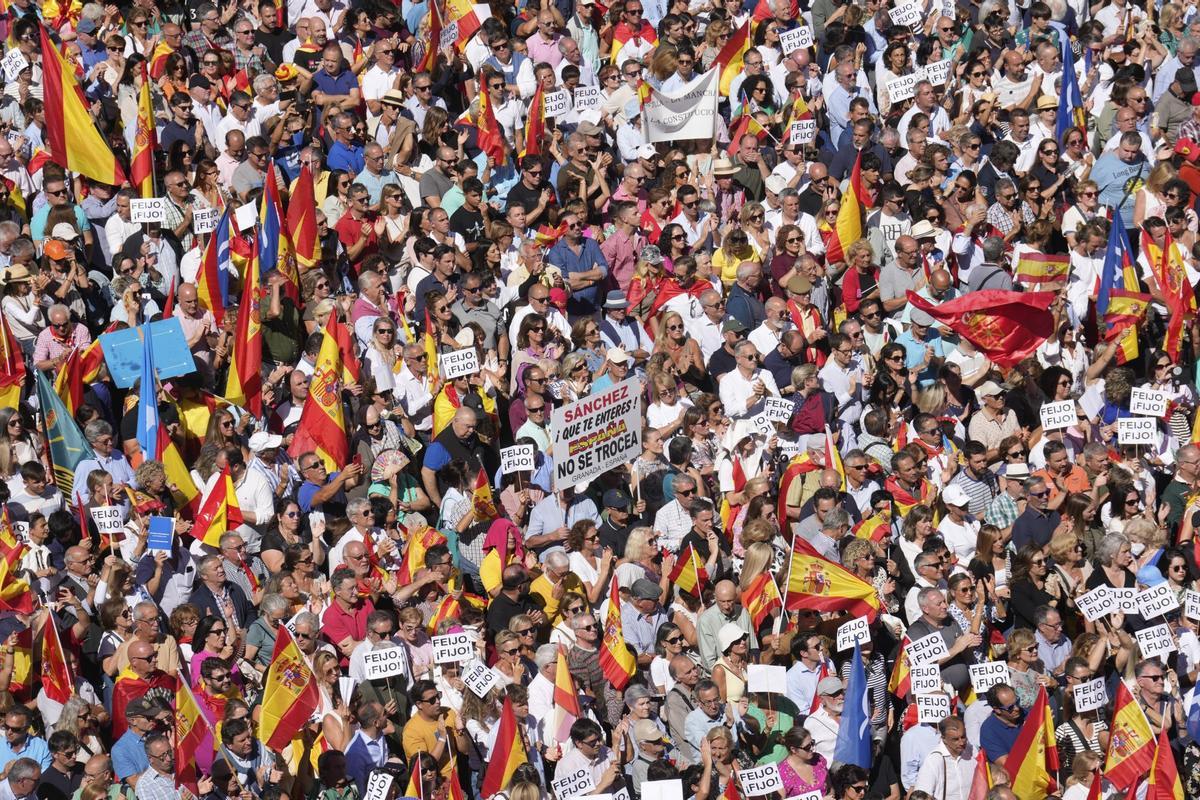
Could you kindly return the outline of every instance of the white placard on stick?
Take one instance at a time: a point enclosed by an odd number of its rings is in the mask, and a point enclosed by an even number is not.
[[[1105,586],[1099,586],[1076,598],[1077,607],[1087,620],[1093,622],[1104,616],[1118,611],[1115,597],[1111,593],[1111,587]]]
[[[406,659],[404,647],[389,647],[370,651],[364,653],[365,675],[367,680],[373,680],[381,678],[388,678],[404,674],[406,670]]]
[[[1077,412],[1074,400],[1065,400],[1056,402],[1046,403],[1041,406],[1041,415],[1042,427],[1045,432],[1067,428],[1075,424],[1077,420]]]
[[[363,800],[386,800],[395,778],[392,774],[380,769],[376,769],[370,773],[366,790],[364,795]]]
[[[641,800],[683,800],[682,782],[679,778],[655,781],[643,781],[641,788]]]
[[[852,649],[856,642],[860,644],[870,639],[869,623],[865,617],[855,617],[837,628],[836,644],[838,652]]]
[[[789,131],[789,144],[794,145],[806,145],[813,142],[816,136],[817,130],[817,125],[815,119],[801,119],[790,122]]]
[[[438,367],[442,378],[447,380],[466,375],[471,375],[479,371],[478,353],[473,346],[451,351],[440,354],[438,358]]]
[[[477,661],[466,666],[463,670],[462,675],[464,683],[476,696],[482,699],[487,697],[488,693],[500,683],[500,679],[497,673],[491,668]]]
[[[106,535],[110,536],[122,532],[124,526],[123,517],[123,509],[119,506],[104,506],[91,508],[91,516],[101,536]]]
[[[1170,398],[1166,392],[1143,387],[1132,387],[1130,401],[1130,410],[1132,414],[1158,418],[1162,418],[1166,413]]]
[[[453,45],[457,41],[459,34],[459,29],[457,20],[456,20],[445,25],[442,29],[439,38],[439,49],[445,49]]]
[[[1148,619],[1164,615],[1169,612],[1178,609],[1180,605],[1178,596],[1168,583],[1164,582],[1139,592],[1137,596],[1137,604],[1138,614]]]
[[[204,234],[214,232],[217,226],[220,218],[220,210],[213,208],[195,208],[193,211],[193,232],[196,234]]]
[[[467,633],[462,632],[436,636],[432,637],[434,664],[455,663],[460,663],[471,659],[475,653],[475,648],[471,638]]]
[[[781,54],[786,55],[800,49],[811,47],[814,42],[811,28],[805,25],[801,25],[797,27],[779,34],[779,49]]]
[[[1138,590],[1135,588],[1110,588],[1110,593],[1114,598],[1118,610],[1123,613],[1137,613],[1138,609],[1138,604],[1137,600]]]
[[[936,724],[950,715],[950,702],[949,697],[942,693],[934,694],[916,695],[917,709],[917,724]]]
[[[949,651],[942,633],[938,631],[911,642],[907,646],[910,668],[937,661],[947,655]]]
[[[981,695],[994,685],[998,683],[1010,683],[1010,675],[1007,663],[998,661],[991,661],[978,664],[969,664],[969,673],[973,688],[977,694]]]
[[[947,82],[951,64],[951,59],[949,59],[928,64],[924,67],[926,79],[934,86],[944,86]]]
[[[586,767],[582,767],[573,773],[560,776],[556,774],[556,778],[551,784],[554,795],[562,800],[586,793],[594,786],[590,770]]]
[[[1105,706],[1108,701],[1104,678],[1096,678],[1089,681],[1075,685],[1072,689],[1076,710],[1080,712],[1087,712]]]
[[[131,198],[130,203],[130,221],[135,224],[152,223],[166,223],[166,198]]]
[[[942,691],[941,669],[937,663],[928,663],[917,666],[910,667],[910,691],[915,695],[938,693]]]
[[[1166,623],[1152,626],[1135,631],[1135,636],[1144,658],[1154,658],[1168,655],[1177,649],[1169,627]]]
[[[18,80],[20,73],[31,66],[20,49],[13,47],[4,57],[0,64],[2,64],[6,82],[14,83]]]
[[[790,418],[794,404],[791,400],[786,400],[779,398],[767,397],[763,399],[764,405],[764,413],[767,418],[775,422],[782,422],[786,423]]]
[[[752,693],[762,692],[773,693],[786,693],[786,668],[782,666],[752,664],[747,667],[747,689]]]
[[[536,450],[534,444],[521,444],[500,449],[501,463],[501,470],[503,474],[510,474],[514,472],[527,471],[532,472],[536,466]]]
[[[567,113],[571,108],[571,97],[565,89],[560,89],[544,95],[545,109],[545,117],[550,118],[558,117]]]
[[[741,783],[743,793],[751,797],[767,795],[784,790],[779,770],[778,763],[771,763],[749,769],[738,771],[738,777]]]
[[[1200,621],[1200,593],[1192,590],[1186,590],[1184,594],[1184,615],[1191,619]]]
[[[897,76],[897,77],[886,84],[886,88],[889,97],[892,103],[896,103],[914,97],[916,84],[919,76],[912,74]]]
[[[251,202],[238,207],[234,213],[234,222],[240,232],[244,233],[252,230],[258,221],[258,210],[255,204]]]
[[[1158,420],[1150,417],[1118,418],[1118,443],[1122,445],[1144,445],[1153,446],[1158,442]]]
[[[894,25],[907,27],[911,26],[920,21],[922,16],[922,10],[920,5],[916,3],[908,3],[888,10]]]
[[[603,102],[603,97],[598,86],[579,86],[574,90],[573,101],[573,106],[575,111],[580,112],[600,108]]]

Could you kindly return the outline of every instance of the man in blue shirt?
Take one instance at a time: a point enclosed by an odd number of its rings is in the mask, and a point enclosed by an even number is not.
[[[5,714],[5,739],[0,745],[0,769],[7,770],[11,763],[19,758],[29,758],[39,762],[43,771],[50,767],[51,759],[48,745],[43,738],[30,735],[31,713],[26,707],[17,704]]]
[[[1004,765],[1021,729],[1024,714],[1017,701],[1016,694],[1012,687],[1004,683],[994,684],[988,691],[986,697],[993,711],[992,715],[983,722],[980,734],[980,745],[991,761],[1000,765]]]
[[[937,330],[932,327],[936,321],[927,313],[919,309],[913,309],[910,316],[910,327],[894,340],[905,348],[905,365],[917,381],[932,381],[944,357],[943,341]]]
[[[357,175],[365,169],[364,148],[354,142],[354,119],[350,114],[342,113],[333,118],[332,133],[334,141],[330,148],[326,162],[329,169],[342,170],[352,175]]]
[[[322,116],[351,110],[358,107],[361,96],[358,81],[355,75],[345,68],[345,61],[339,44],[335,40],[326,44],[322,51],[322,67],[314,73],[308,85],[302,87],[302,94],[311,92],[311,101],[322,110]]]
[[[584,221],[577,214],[565,214],[562,219],[566,229],[565,233],[549,252],[547,261],[562,271],[564,280],[571,293],[567,307],[569,316],[573,319],[583,316],[594,316],[600,307],[599,295],[601,283],[606,280],[608,273],[607,261],[595,241],[582,235]]]
[[[1099,202],[1109,208],[1118,208],[1127,227],[1132,225],[1134,199],[1139,181],[1143,181],[1151,168],[1142,150],[1142,139],[1135,130],[1122,135],[1117,148],[1102,154],[1095,162],[1089,178],[1099,186]]]
[[[129,701],[126,707],[126,719],[129,727],[113,746],[111,752],[113,773],[118,780],[132,780],[136,783],[136,777],[150,767],[144,749],[144,738],[159,728],[158,717],[169,718],[172,711],[157,701],[143,697],[138,697]]]

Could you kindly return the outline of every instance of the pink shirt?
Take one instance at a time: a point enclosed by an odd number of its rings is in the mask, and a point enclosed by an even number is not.
[[[562,56],[558,49],[558,44],[562,37],[545,40],[539,30],[525,40],[528,54],[535,64],[542,62],[548,63],[553,67],[557,67],[562,60]]]
[[[55,358],[73,349],[86,347],[92,341],[85,325],[74,323],[72,332],[66,342],[60,342],[54,335],[53,328],[47,327],[40,332],[36,339],[33,357],[34,363]]]

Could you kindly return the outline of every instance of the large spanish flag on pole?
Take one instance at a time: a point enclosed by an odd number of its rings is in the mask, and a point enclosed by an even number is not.
[[[203,502],[199,512],[197,513],[191,533],[193,537],[212,547],[218,547],[220,536],[244,523],[237,499],[234,484],[227,465]]]
[[[506,697],[500,718],[494,747],[490,755],[489,763],[482,782],[481,793],[482,797],[491,797],[500,792],[509,782],[517,767],[527,761],[527,756],[512,703],[511,698]]]
[[[827,263],[834,263],[845,260],[845,252],[850,245],[863,237],[863,218],[862,205],[865,200],[861,179],[861,168],[862,152],[860,151],[854,164],[847,191],[843,195],[836,220],[827,244]]]
[[[130,168],[131,172],[130,180],[142,198],[151,198],[155,196],[154,177],[154,155],[157,148],[157,140],[155,120],[150,90],[150,81],[148,77],[145,62],[141,66],[141,86],[138,94],[137,119],[133,153]]]
[[[732,82],[736,76],[743,72],[744,57],[750,46],[750,22],[748,19],[741,27],[730,36],[725,45],[717,54],[712,65],[720,70],[719,75],[719,93],[723,96],[729,96]]]
[[[274,649],[263,688],[259,729],[259,739],[267,748],[279,752],[293,741],[293,737],[308,721],[320,703],[320,691],[311,668],[286,627],[281,624],[278,628]]]
[[[793,543],[792,561],[789,568],[787,589],[785,593],[786,610],[793,611],[802,608],[816,609],[823,612],[848,611],[856,616],[865,616],[872,622],[879,613],[880,603],[874,586],[858,578],[843,567],[824,558],[803,537],[795,536]]]
[[[605,676],[616,691],[622,691],[634,674],[637,666],[636,657],[629,649],[624,639],[620,607],[620,587],[614,571],[609,596],[608,606],[599,656],[600,665]]]
[[[75,77],[74,67],[65,61],[58,49],[51,40],[45,27],[40,27],[43,74],[43,96],[48,147],[54,161],[69,170],[108,185],[124,184],[126,177],[115,156],[95,125],[82,91]]]
[[[26,367],[20,346],[11,330],[6,315],[0,313],[0,406],[11,408],[18,407],[26,376]]]
[[[1146,800],[1184,800],[1184,794],[1174,757],[1164,729],[1158,734],[1153,765],[1149,777],[1149,782]]]
[[[1125,791],[1145,777],[1153,764],[1155,743],[1153,734],[1148,719],[1122,680],[1118,685],[1114,701],[1112,718],[1110,724],[1110,739],[1104,770],[1105,777],[1120,791]]]
[[[321,457],[330,473],[341,469],[349,460],[347,433],[341,394],[341,377],[342,369],[340,349],[329,322],[327,321],[310,384],[309,394],[304,403],[298,428],[288,452],[294,459],[311,450]]]
[[[248,409],[257,419],[263,416],[261,371],[262,367],[262,344],[260,306],[262,295],[260,285],[261,277],[258,265],[258,241],[252,245],[252,254],[245,275],[232,352],[224,394],[227,401]]]
[[[1055,779],[1059,766],[1054,729],[1054,722],[1049,707],[1045,686],[1040,686],[1037,698],[1028,713],[1011,751],[1008,764],[1017,766],[1011,774],[1011,789],[1022,800],[1042,800],[1057,789]]]
[[[560,646],[557,657],[553,697],[555,712],[555,741],[564,742],[569,739],[569,730],[576,720],[583,717],[579,696],[568,666],[565,649]]]
[[[303,165],[294,190],[289,199],[287,209],[287,223],[298,266],[306,270],[315,267],[320,261],[321,247],[317,232],[315,213],[315,191],[312,173],[308,165]]]
[[[176,787],[185,786],[195,793],[199,776],[199,767],[197,759],[206,740],[210,742],[207,762],[211,762],[211,744],[213,737],[213,730],[183,675],[179,673],[174,701],[175,721],[175,731],[174,750]]]

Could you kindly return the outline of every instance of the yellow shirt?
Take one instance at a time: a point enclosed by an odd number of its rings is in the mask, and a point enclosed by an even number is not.
[[[547,618],[552,625],[562,621],[559,606],[559,599],[554,597],[554,586],[544,573],[536,578],[530,585],[530,594],[540,600]],[[572,572],[568,572],[561,581],[565,593],[573,591],[586,596],[586,590],[580,578]]]
[[[438,723],[426,720],[414,711],[412,716],[404,726],[402,733],[402,742],[406,757],[410,760],[419,752],[432,753],[437,747]],[[448,741],[438,762],[442,776],[448,778],[451,774],[455,764],[453,741]],[[455,718],[454,711],[447,709],[445,716],[446,737],[454,737]]]
[[[718,273],[724,286],[728,289],[736,280],[737,269],[743,262],[752,262],[762,265],[762,256],[750,245],[748,245],[736,254],[731,255],[723,248],[719,248],[712,254],[712,264],[714,271]]]

